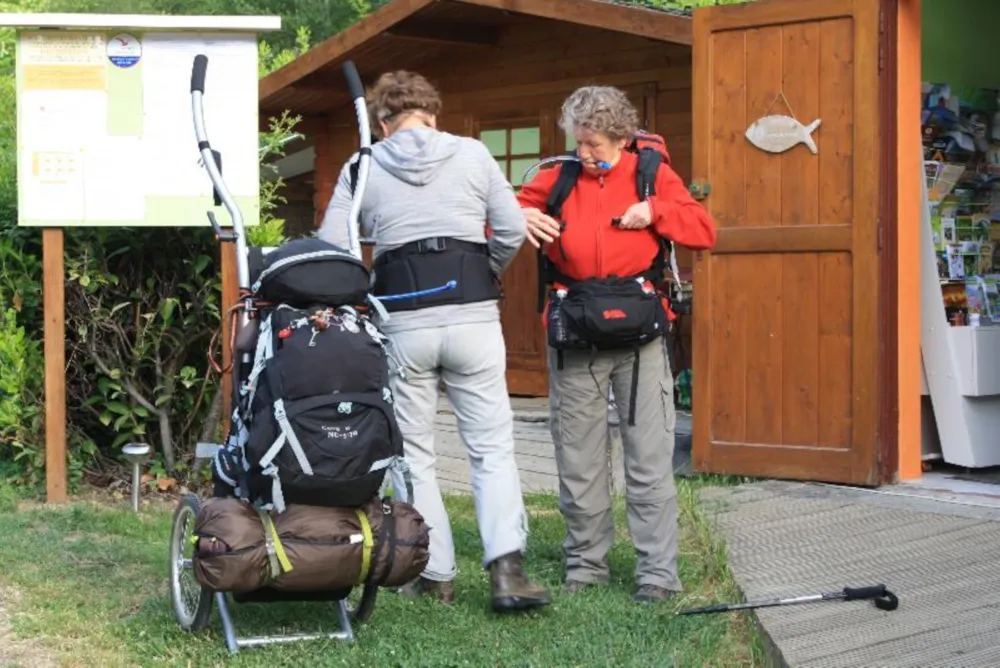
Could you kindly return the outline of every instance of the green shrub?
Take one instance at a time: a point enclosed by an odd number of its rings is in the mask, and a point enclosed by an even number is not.
[[[18,477],[26,471],[41,471],[44,466],[43,422],[42,401],[44,366],[41,344],[39,340],[28,335],[24,326],[18,323],[18,314],[12,307],[0,313],[0,479]],[[29,477],[25,482],[38,483],[38,478]]]

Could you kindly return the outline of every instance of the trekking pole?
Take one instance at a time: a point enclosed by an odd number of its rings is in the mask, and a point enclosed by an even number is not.
[[[360,239],[360,211],[369,176],[371,155],[371,138],[370,123],[366,101],[364,87],[357,69],[353,61],[347,60],[342,66],[343,73],[347,81],[349,92],[354,104],[358,122],[360,139],[357,185],[354,193],[348,219],[348,228],[349,250],[357,259],[362,259]]]
[[[846,587],[842,590],[805,596],[762,600],[736,604],[724,604],[678,611],[678,615],[703,614],[788,605],[820,601],[843,600],[847,601],[858,600],[871,600],[878,609],[892,611],[898,608],[898,598],[882,584],[872,586],[856,588]]]

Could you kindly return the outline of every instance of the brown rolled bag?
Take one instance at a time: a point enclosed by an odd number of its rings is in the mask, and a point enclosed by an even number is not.
[[[233,498],[212,498],[204,503],[197,514],[194,536],[196,542],[193,563],[195,577],[201,585],[212,590],[241,593],[268,587],[278,590],[306,592],[347,590],[370,581],[381,587],[399,587],[415,579],[426,567],[429,556],[429,529],[420,514],[408,503],[375,498],[367,505],[357,508],[336,508],[290,504],[282,513],[262,511],[243,501]]]

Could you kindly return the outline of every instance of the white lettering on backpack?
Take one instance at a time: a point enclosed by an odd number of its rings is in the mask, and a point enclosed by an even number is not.
[[[324,432],[325,430],[328,439],[341,440],[353,440],[359,436],[359,432],[357,429],[349,428],[344,429],[337,427],[324,427]]]

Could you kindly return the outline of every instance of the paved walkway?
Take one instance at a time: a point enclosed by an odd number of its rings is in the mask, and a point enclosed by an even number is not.
[[[803,668],[874,667],[969,668],[1000,666],[1000,509],[900,495],[900,487],[871,491],[822,485],[768,481],[727,488],[708,488],[701,493],[706,512],[717,521],[727,544],[730,565],[737,583],[747,599],[797,596],[881,583],[897,594],[901,602],[896,612],[881,612],[868,602],[827,602],[759,609],[755,612],[776,664]]]
[[[523,489],[527,492],[558,492],[558,481],[552,439],[549,431],[547,399],[523,399],[513,398],[515,454],[519,467]],[[438,457],[438,479],[444,492],[471,492],[469,484],[469,467],[466,452],[458,432],[455,416],[447,399],[440,397],[435,433],[435,447]],[[690,469],[691,424],[689,415],[678,413],[674,466],[680,476]],[[614,491],[624,491],[621,439],[617,429],[612,426],[609,459],[611,465]]]

